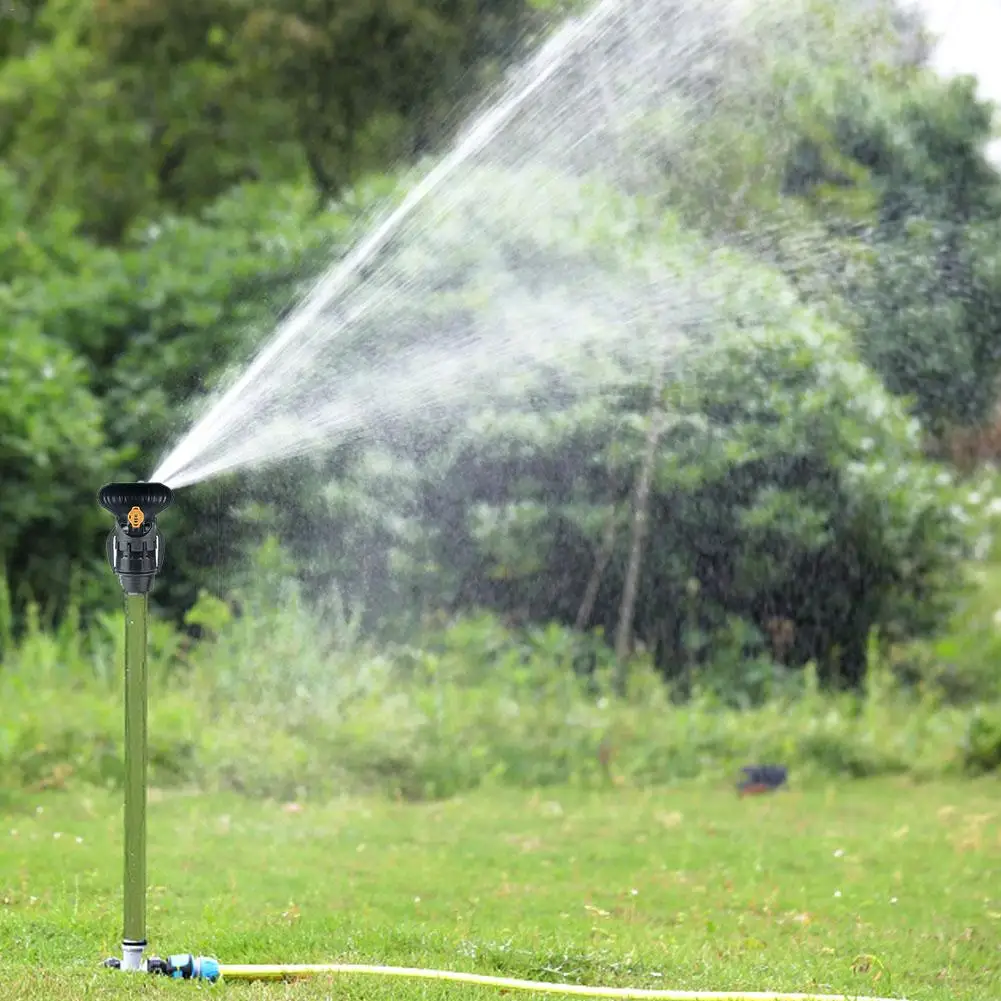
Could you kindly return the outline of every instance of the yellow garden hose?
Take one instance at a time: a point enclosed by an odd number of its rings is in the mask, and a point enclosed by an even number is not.
[[[622,988],[552,983],[453,971],[388,966],[330,963],[329,964],[219,965],[219,973],[222,980],[287,980],[327,974],[369,975],[445,981],[535,992],[601,998],[642,999],[659,999],[663,1001],[897,1001],[893,999],[867,997],[859,995],[743,991],[696,991],[661,989]]]

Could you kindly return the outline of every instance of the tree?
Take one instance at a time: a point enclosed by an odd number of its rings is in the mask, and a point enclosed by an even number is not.
[[[1001,177],[985,160],[985,148],[991,134],[991,108],[976,98],[973,80],[959,79],[946,85],[928,82],[924,88],[914,88],[888,108],[872,101],[868,117],[840,123],[841,143],[870,169],[879,197],[879,224],[872,238],[871,266],[847,284],[854,325],[865,354],[894,391],[908,396],[931,431],[939,433],[954,425],[979,425],[992,419],[998,398],[998,377],[1001,373]]]
[[[651,386],[653,402],[648,417],[648,426],[640,465],[634,489],[629,551],[615,636],[615,650],[620,672],[620,688],[625,691],[624,676],[625,664],[632,647],[633,624],[645,546],[649,529],[649,510],[652,481],[664,420],[660,399],[663,393],[663,377],[659,371]]]
[[[19,244],[20,258],[12,263],[5,315],[20,331],[45,330],[49,342],[72,357],[90,392],[100,400],[99,418],[103,436],[118,458],[94,469],[91,479],[78,485],[84,499],[65,516],[88,526],[96,487],[111,477],[149,478],[157,459],[182,430],[193,406],[266,334],[303,280],[320,270],[370,208],[360,195],[354,207],[316,215],[308,187],[279,188],[247,185],[220,199],[198,219],[167,217],[124,249],[96,248],[72,233],[72,217],[67,215],[63,232],[54,227]],[[234,515],[246,494],[246,488],[214,483],[191,495],[171,512],[168,526],[170,568],[157,590],[158,600],[177,611],[190,604],[210,567],[238,561],[245,542],[259,538],[268,528],[242,524]],[[259,496],[268,497],[272,487],[266,479],[257,484]],[[393,184],[373,187],[374,200]],[[94,552],[100,551],[100,538],[90,536]]]
[[[825,301],[839,320],[854,330],[863,354],[895,393],[905,395],[931,431],[983,422],[994,413],[1000,364],[1001,178],[984,157],[991,134],[992,108],[977,97],[972,79],[941,80],[927,68],[928,47],[920,26],[891,3],[832,5],[821,1],[787,9],[776,23],[765,4],[762,25],[745,47],[735,40],[716,77],[710,115],[694,100],[680,112],[692,129],[652,119],[643,126],[657,135],[668,197],[691,225],[775,262],[797,285],[805,302]]]
[[[62,345],[45,336],[37,327],[14,323],[0,339],[0,491],[0,573],[11,583],[17,612],[30,600],[39,601],[48,616],[60,616],[71,598],[85,601],[108,591],[93,575],[77,576],[78,569],[97,570],[103,552],[93,542],[109,529],[96,503],[96,491],[103,477],[121,458],[106,444],[101,407],[87,387],[85,367]]]
[[[312,454],[195,487],[170,515],[170,567],[157,594],[177,612],[261,537],[277,532],[315,596],[340,588],[374,628],[405,634],[429,610],[497,609],[516,621],[582,621],[610,635],[622,620],[672,678],[693,663],[704,673],[725,647],[762,651],[771,622],[790,623],[778,658],[793,668],[814,657],[829,679],[857,683],[869,630],[915,634],[937,622],[963,542],[935,467],[921,462],[915,426],[860,362],[849,337],[828,318],[851,277],[862,290],[884,266],[886,290],[914,297],[943,273],[938,256],[910,287],[885,266],[934,187],[973,207],[957,257],[974,274],[974,243],[992,232],[976,212],[987,183],[964,144],[978,120],[963,100],[932,115],[941,95],[892,44],[823,30],[825,4],[803,49],[779,35],[769,76],[727,75],[727,59],[709,69],[692,101],[662,134],[666,185],[630,175],[645,197],[632,198],[561,148],[560,168],[469,165],[451,177],[446,203],[425,203],[400,236],[348,284],[347,294],[311,328],[303,363],[256,408],[231,413],[233,440],[215,442],[203,459],[253,453],[273,431],[271,403],[315,436]],[[329,8],[316,2],[115,4],[50,0],[31,27],[35,44],[0,66],[0,116],[8,116],[5,317],[17,346],[10,369],[38,382],[39,425],[11,409],[4,472],[34,498],[37,441],[79,492],[59,498],[61,518],[83,526],[78,555],[101,552],[91,487],[112,475],[145,476],[194,411],[283,314],[302,282],[341,252],[393,178],[353,189],[318,214],[310,182],[274,179],[307,176],[307,146],[334,188],[418,133],[423,113],[446,97],[449,75],[475,49],[472,7]],[[12,516],[8,563],[20,581],[34,573],[35,501]],[[382,58],[364,62],[359,40],[364,26],[383,28],[406,73],[393,80]],[[58,361],[60,408],[48,398],[37,343]],[[60,422],[72,414],[100,467],[86,466]],[[481,56],[518,20],[504,5]],[[442,71],[423,104],[402,86]],[[957,156],[961,184],[935,173],[940,156]],[[897,127],[925,142],[926,156],[892,142]],[[631,561],[628,536],[647,511],[649,530]],[[341,55],[344,85],[334,92],[322,71]],[[732,40],[727,53],[761,70],[761,58]],[[665,212],[650,196],[666,187],[679,208]],[[904,85],[915,85],[917,111],[909,117]],[[883,294],[858,299],[851,322]],[[740,156],[720,157],[720,142],[736,142]],[[79,116],[66,120],[69,93],[77,97]],[[726,253],[719,238],[752,251]],[[874,71],[886,52],[898,61]],[[818,289],[817,309],[801,304]]]
[[[340,195],[366,173],[392,160],[435,149],[449,132],[440,126],[461,96],[456,90],[491,73],[491,61],[505,55],[538,19],[528,0],[501,0],[484,8],[472,0],[452,0],[444,5],[425,0],[402,4],[334,3],[329,0],[273,0],[252,6],[235,0],[127,0],[50,0],[34,15],[34,46],[11,45],[12,55],[0,69],[0,151],[32,196],[32,211],[44,213],[53,202],[77,211],[84,231],[104,243],[120,243],[133,223],[153,220],[161,210],[185,213],[202,209],[235,184],[250,181],[280,182],[308,176],[324,201]]]
[[[951,578],[967,544],[936,467],[923,461],[917,426],[856,357],[849,335],[798,302],[795,292],[777,273],[737,254],[711,250],[667,216],[655,226],[642,206],[599,186],[524,170],[511,176],[491,173],[450,193],[458,226],[415,239],[380,266],[379,280],[393,313],[373,315],[341,365],[362,365],[379,330],[378,354],[405,353],[413,383],[377,381],[372,390],[375,424],[338,450],[338,475],[321,501],[290,487],[280,533],[312,566],[318,591],[335,582],[402,629],[421,608],[493,608],[517,622],[576,621],[587,606],[589,622],[610,635],[616,630],[629,569],[630,500],[648,462],[653,356],[667,359],[663,412],[649,482],[649,536],[636,586],[634,633],[672,678],[694,661],[707,671],[742,621],[747,650],[767,651],[766,636],[775,621],[787,622],[788,641],[772,655],[793,667],[815,659],[831,683],[858,684],[864,671],[866,638],[873,629],[902,637],[933,628],[948,608]],[[451,345],[462,383],[442,385],[434,378]],[[328,534],[337,539],[336,556],[322,558],[317,539]],[[432,400],[436,421],[413,419]],[[534,211],[533,198],[545,201],[544,223]],[[416,268],[427,284],[407,283]],[[518,224],[528,207],[533,224]]]
[[[0,333],[0,539],[0,573],[10,583],[18,612],[31,600],[38,601],[51,616],[62,613],[71,597],[82,599],[82,594],[71,595],[77,567],[93,567],[100,559],[99,532],[108,528],[96,503],[96,491],[105,473],[126,457],[123,452],[109,445],[101,403],[93,391],[85,358],[50,333],[33,312],[21,308],[25,297],[37,300],[39,285],[53,278],[59,255],[73,256],[80,249],[59,219],[42,231],[30,229],[24,202],[10,173],[0,169],[0,300],[3,306],[3,329]],[[82,587],[93,595],[94,587],[87,580]]]

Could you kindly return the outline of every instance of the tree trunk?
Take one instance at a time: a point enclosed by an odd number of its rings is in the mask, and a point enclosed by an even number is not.
[[[595,558],[595,563],[575,620],[575,629],[582,632],[587,626],[591,618],[599,591],[602,578],[613,553],[616,533],[615,518],[615,510],[613,506],[606,523],[602,539]]]
[[[621,691],[625,690],[627,679],[626,661],[631,649],[634,616],[649,518],[649,498],[657,450],[664,423],[664,415],[661,400],[663,385],[663,374],[658,370],[653,389],[653,401],[649,418],[644,451],[636,483],[630,537],[630,546],[617,627],[615,643],[615,653],[618,664],[618,684]]]

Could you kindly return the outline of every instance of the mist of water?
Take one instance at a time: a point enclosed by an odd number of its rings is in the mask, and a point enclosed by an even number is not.
[[[587,17],[572,21],[541,50],[507,94],[473,122],[454,147],[372,231],[340,262],[324,275],[245,371],[194,426],[154,474],[154,480],[170,480],[180,487],[182,478],[191,483],[205,476],[190,468],[199,457],[274,412],[275,389],[293,389],[283,384],[318,361],[315,354],[317,341],[334,339],[338,328],[347,327],[378,304],[379,294],[360,294],[351,306],[342,305],[335,318],[326,314],[345,297],[360,272],[406,224],[409,218],[467,161],[486,145],[512,115],[558,70],[575,44],[604,30],[616,8],[617,0],[605,0]],[[350,404],[336,405],[334,413],[345,414]],[[266,458],[272,447],[266,445],[260,458]],[[251,456],[263,449],[243,448]],[[333,428],[343,424],[343,420],[332,419]],[[288,418],[278,426],[290,427]]]
[[[511,80],[502,94],[463,131],[454,146],[348,254],[324,274],[240,376],[212,402],[152,475],[178,488],[227,471],[333,445],[372,424],[454,406],[466,400],[526,391],[526,375],[571,354],[579,358],[623,347],[636,358],[653,349],[637,333],[636,320],[673,308],[679,322],[692,298],[671,276],[638,267],[625,279],[600,256],[580,251],[569,266],[561,249],[585,225],[598,226],[586,186],[596,177],[621,181],[643,165],[643,151],[623,148],[621,131],[639,116],[658,110],[707,55],[739,4],[718,0],[709,22],[684,5],[654,0],[604,0],[584,16],[567,22]],[[437,307],[462,291],[468,301],[453,303],[453,315]],[[525,260],[507,260],[503,247],[522,246]]]
[[[432,419],[466,405],[539,399],[554,385],[589,371],[587,386],[614,385],[639,367],[682,358],[683,349],[711,344],[713,309],[712,260],[679,261],[676,268],[638,252],[628,203],[615,194],[636,189],[650,173],[662,168],[665,133],[682,136],[709,114],[721,76],[740,74],[741,52],[782,31],[783,21],[742,0],[602,0],[585,15],[564,24],[528,63],[514,72],[502,93],[468,124],[449,152],[322,277],[276,330],[248,367],[217,395],[151,476],[178,488],[226,472],[329,448],[377,424]],[[800,257],[821,259],[826,249],[808,235],[779,234],[797,241]],[[655,118],[660,132],[655,140],[638,125]]]

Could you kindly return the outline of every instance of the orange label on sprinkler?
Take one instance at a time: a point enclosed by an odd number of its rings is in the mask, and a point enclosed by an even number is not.
[[[144,513],[137,505],[128,512],[127,519],[130,525],[133,529],[137,529],[144,523]]]

